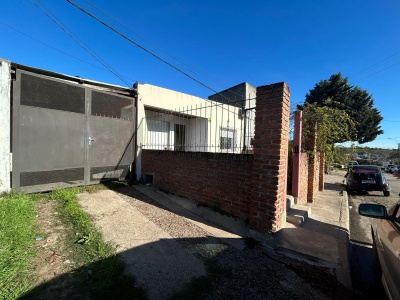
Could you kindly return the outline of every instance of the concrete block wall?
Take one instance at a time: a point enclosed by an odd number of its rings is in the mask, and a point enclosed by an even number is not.
[[[0,59],[0,193],[7,192],[11,190],[11,181],[10,177],[11,171],[11,135],[11,115],[10,111],[11,107],[10,95],[11,91],[11,65],[9,61],[4,60]]]
[[[165,151],[153,150],[142,150],[142,175],[152,175],[154,185],[164,190],[212,207],[249,221],[250,229],[262,233],[277,232],[284,224],[286,217],[286,191],[287,169],[289,122],[290,89],[284,82],[257,88],[254,148],[254,154],[233,154]]]

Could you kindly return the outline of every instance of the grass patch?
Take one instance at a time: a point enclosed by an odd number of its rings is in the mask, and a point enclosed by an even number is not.
[[[100,185],[77,188],[60,189],[52,192],[49,197],[58,203],[57,208],[62,219],[69,229],[68,238],[72,252],[72,258],[76,265],[77,281],[80,287],[89,290],[93,299],[141,299],[145,298],[144,294],[142,290],[134,287],[134,279],[124,275],[124,267],[122,263],[115,254],[115,248],[110,244],[104,242],[101,235],[94,226],[91,221],[89,216],[81,209],[78,203],[78,193],[85,191],[92,192],[108,188]]]
[[[209,292],[215,282],[221,277],[231,276],[231,274],[228,270],[221,268],[213,259],[209,259],[205,261],[206,272],[207,270],[207,275],[198,278],[194,278],[183,290],[177,293],[170,298],[170,300],[203,299],[205,295]]]
[[[0,299],[16,299],[29,289],[32,283],[29,272],[29,261],[35,254],[31,247],[34,241],[36,231],[34,226],[36,211],[36,201],[41,197],[37,195],[25,195],[14,193],[3,193],[0,197]]]

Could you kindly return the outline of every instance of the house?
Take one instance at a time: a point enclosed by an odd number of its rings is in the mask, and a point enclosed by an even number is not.
[[[221,92],[213,95],[206,99],[163,88],[148,84],[136,83],[134,87],[138,93],[137,110],[138,127],[137,132],[137,144],[136,179],[140,180],[142,176],[141,171],[141,153],[143,149],[155,150],[201,152],[234,153],[242,153],[251,149],[254,135],[254,113],[256,89],[247,83],[243,83]]]

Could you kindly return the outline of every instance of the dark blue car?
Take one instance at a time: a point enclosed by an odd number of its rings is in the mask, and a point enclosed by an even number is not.
[[[350,167],[345,175],[346,179],[346,188],[349,193],[353,192],[362,191],[379,191],[383,192],[384,196],[390,196],[390,192],[391,188],[389,184],[383,174],[379,166],[367,165],[355,165]]]

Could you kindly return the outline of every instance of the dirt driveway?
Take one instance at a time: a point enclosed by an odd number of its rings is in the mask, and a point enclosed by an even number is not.
[[[79,202],[82,207],[93,219],[94,224],[101,232],[106,240],[116,245],[119,255],[126,264],[128,273],[137,279],[137,284],[144,288],[149,299],[167,299],[179,292],[185,291],[194,299],[302,299],[306,298],[317,299],[334,299],[339,297],[335,276],[328,269],[309,265],[279,255],[250,240],[245,239],[216,227],[181,207],[161,204],[163,201],[168,202],[167,198],[155,200],[143,194],[133,187],[126,187],[116,191],[106,190],[91,194],[85,193],[80,195]],[[207,283],[207,288],[198,288],[200,282]]]

